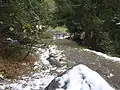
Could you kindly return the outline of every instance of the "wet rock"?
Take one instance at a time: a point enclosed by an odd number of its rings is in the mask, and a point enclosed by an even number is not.
[[[47,59],[51,65],[55,65],[57,67],[61,67],[60,63],[57,59],[52,57],[48,57]]]
[[[98,73],[88,68],[87,66],[81,64],[76,66],[75,66],[71,69],[60,75],[59,75],[51,81],[51,83],[44,89],[47,90],[116,90],[112,88]]]
[[[0,80],[4,80],[4,77],[1,73],[0,76]]]

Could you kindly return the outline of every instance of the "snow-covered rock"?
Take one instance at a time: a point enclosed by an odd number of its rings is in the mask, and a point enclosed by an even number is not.
[[[53,79],[51,83],[47,86],[45,90],[116,90],[112,88],[98,73],[88,68],[87,66],[80,64],[81,65],[74,66],[74,67],[63,74],[62,75],[58,75],[57,77]]]
[[[1,73],[0,75],[0,79],[3,79],[4,77]]]
[[[92,50],[88,49],[82,49],[85,51],[96,54],[96,55],[104,57],[105,59],[115,61],[120,62],[120,58],[116,57],[113,57],[103,53]]]
[[[51,45],[53,46],[49,45],[48,48],[46,48],[41,50],[42,54],[40,56],[40,60],[41,60],[43,64],[48,65],[53,65],[60,66],[60,64],[64,64],[66,62],[62,61],[65,60],[65,55],[61,53],[63,52],[59,50],[58,50],[56,45]]]

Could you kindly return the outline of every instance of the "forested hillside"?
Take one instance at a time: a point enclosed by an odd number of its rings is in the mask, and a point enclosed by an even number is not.
[[[1,13],[0,18],[0,39],[1,43],[0,44],[1,48],[0,51],[5,51],[2,49],[6,49],[6,45],[10,47],[14,47],[14,45],[18,47],[23,48],[30,49],[30,46],[34,46],[32,44],[40,43],[40,39],[42,38],[42,33],[50,26],[54,27],[57,26],[61,26],[65,25],[68,29],[68,33],[69,31],[73,36],[73,40],[75,40],[78,44],[86,46],[91,49],[92,49],[106,53],[113,55],[119,56],[120,50],[120,43],[119,41],[120,37],[119,32],[120,34],[120,22],[119,24],[120,18],[120,1],[118,0],[89,0],[25,0],[27,1],[19,0],[12,1],[1,0],[0,3],[0,9]],[[10,44],[11,42],[15,44]]]
[[[88,46],[89,48],[106,53],[119,56],[120,54],[120,1],[118,0],[55,0],[56,4],[56,16],[58,20],[57,21],[58,25],[63,25],[65,24],[69,30],[70,33],[74,34],[74,35],[73,39],[79,43],[79,44]]]

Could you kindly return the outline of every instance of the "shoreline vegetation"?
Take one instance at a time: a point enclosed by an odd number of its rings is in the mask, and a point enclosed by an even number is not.
[[[20,60],[24,58],[22,56],[18,58],[12,58],[14,57],[5,59],[0,58],[0,74],[3,75],[4,78],[11,79],[15,79],[16,77],[16,79],[21,77],[23,75],[28,73],[26,72],[31,72],[32,71],[34,66],[33,66],[36,61],[37,61],[37,57],[36,59],[37,55],[33,54],[29,54],[24,60]]]

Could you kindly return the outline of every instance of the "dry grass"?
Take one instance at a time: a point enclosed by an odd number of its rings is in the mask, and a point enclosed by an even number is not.
[[[27,57],[25,60],[20,60],[23,58],[19,59],[21,58],[14,58],[4,59],[4,61],[1,57],[0,60],[0,73],[1,73],[5,76],[3,77],[10,78],[18,78],[18,76],[22,75],[28,72],[29,71],[33,70],[33,66],[35,61],[37,60],[36,55],[31,54],[28,56]]]

